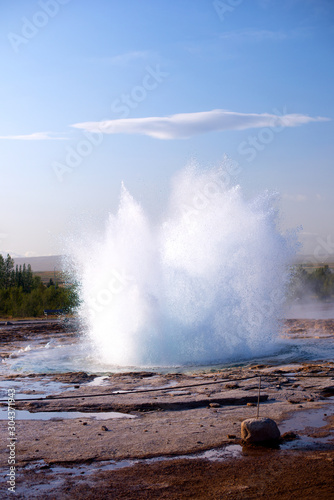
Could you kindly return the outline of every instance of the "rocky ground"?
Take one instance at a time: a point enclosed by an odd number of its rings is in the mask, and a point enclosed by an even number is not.
[[[2,376],[2,385],[7,390],[11,384],[21,384],[21,389],[16,395],[16,464],[15,477],[17,498],[56,498],[167,499],[281,498],[334,498],[334,404],[334,362],[315,362],[280,366],[255,365],[205,373],[179,374],[160,374],[151,372],[108,374],[102,379],[83,372]],[[22,347],[33,338],[45,342],[55,334],[63,336],[64,342],[77,334],[61,322],[10,326],[0,328],[1,356],[5,359],[15,346]],[[256,416],[260,375],[261,383],[259,414],[276,420],[283,436],[279,449],[241,447],[240,428],[242,420]],[[334,320],[325,320],[317,322],[290,320],[286,324],[287,335],[308,336],[309,332],[332,336],[334,331]],[[8,456],[8,420],[0,420],[1,435],[6,436],[0,453],[2,492],[7,490]]]

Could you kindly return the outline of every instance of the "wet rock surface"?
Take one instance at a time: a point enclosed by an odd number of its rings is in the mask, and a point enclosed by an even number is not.
[[[209,372],[164,374],[152,372],[107,373],[103,376],[82,372],[2,375],[3,395],[11,384],[16,384],[16,420],[18,485],[16,498],[179,498],[182,490],[182,498],[256,498],[291,498],[298,491],[303,498],[326,498],[333,496],[333,434],[334,412],[332,396],[334,381],[334,362],[297,363],[277,366],[258,364]],[[225,446],[232,442],[236,445],[241,443],[241,422],[257,415],[258,380],[261,374],[261,394],[260,417],[275,419],[282,434],[293,433],[300,439],[285,439],[295,449],[243,451],[238,458],[231,458],[223,463],[204,460],[181,460],[177,457]],[[66,325],[45,323],[32,326],[1,326],[1,355],[5,357],[15,346],[21,348],[33,338],[49,339],[58,334],[71,341],[77,334]],[[123,469],[103,470],[103,464],[142,460],[151,457],[175,457],[173,461],[130,465]],[[308,323],[313,330],[320,323],[302,321],[298,324],[291,320],[292,335],[306,335]],[[135,417],[99,420],[86,412],[97,415],[103,412],[120,412]],[[321,326],[322,333],[333,335],[333,321],[325,321]],[[85,412],[87,417],[68,419],[65,412]],[[0,420],[0,433],[6,437],[8,429],[7,420]],[[8,463],[5,442],[0,453],[2,465]],[[30,420],[20,418],[20,412],[29,410]],[[49,420],[38,420],[40,412],[51,415]],[[81,475],[83,463],[93,472]],[[8,468],[4,466],[1,471],[3,478]],[[310,475],[310,467],[316,475]]]

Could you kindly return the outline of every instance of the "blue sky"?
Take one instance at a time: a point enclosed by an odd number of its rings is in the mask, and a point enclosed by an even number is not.
[[[0,201],[0,251],[29,256],[54,254],[62,251],[61,238],[87,218],[87,224],[102,226],[108,212],[117,210],[121,181],[153,217],[161,211],[167,198],[172,177],[193,158],[204,167],[219,164],[226,154],[240,166],[237,180],[247,196],[254,196],[267,188],[281,194],[282,229],[303,226],[300,236],[304,253],[313,254],[321,244],[323,253],[334,253],[333,214],[334,157],[333,124],[334,110],[333,91],[334,3],[330,0],[236,0],[217,1],[197,0],[96,0],[17,0],[0,2],[1,45],[0,121],[1,196]]]

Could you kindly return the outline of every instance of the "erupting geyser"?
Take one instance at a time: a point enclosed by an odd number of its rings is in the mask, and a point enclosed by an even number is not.
[[[190,364],[207,364],[225,361],[239,360],[272,352],[275,347],[288,276],[287,264],[294,253],[294,238],[281,235],[277,226],[278,218],[275,196],[265,193],[251,201],[245,201],[239,186],[227,186],[223,167],[203,172],[192,165],[183,171],[174,180],[168,213],[160,224],[152,224],[141,207],[123,187],[117,215],[110,215],[104,234],[86,241],[71,252],[78,268],[82,303],[80,313],[97,355],[104,363],[120,366],[170,366]]]

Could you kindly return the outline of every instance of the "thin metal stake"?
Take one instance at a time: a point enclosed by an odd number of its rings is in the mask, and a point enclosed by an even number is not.
[[[259,416],[259,412],[260,400],[261,384],[261,374],[259,377],[259,384],[258,395],[257,412],[257,417],[256,417],[258,420]]]

